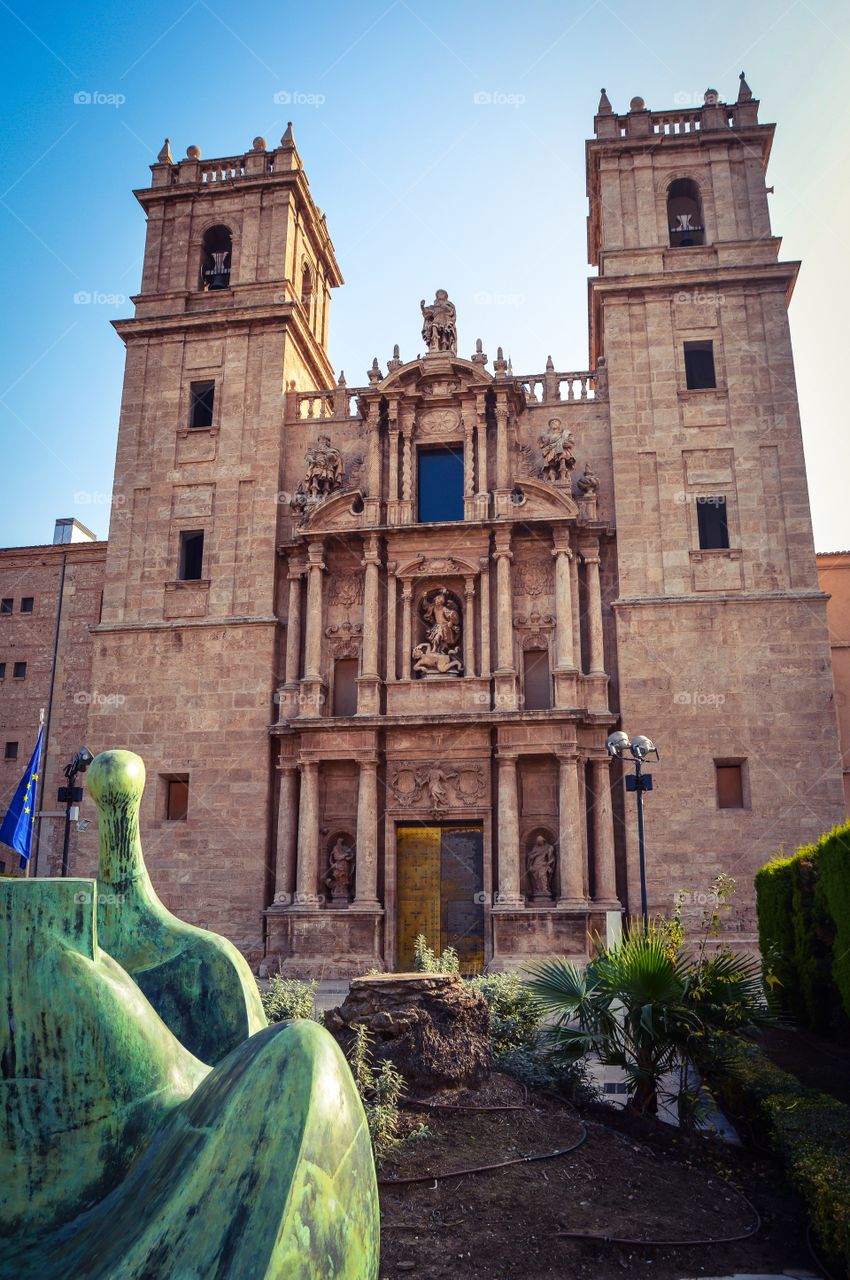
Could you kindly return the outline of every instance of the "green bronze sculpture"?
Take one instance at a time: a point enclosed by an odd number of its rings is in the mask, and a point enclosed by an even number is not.
[[[145,874],[135,821],[143,776],[139,758],[123,751],[97,758],[91,770],[101,821],[101,869],[113,876],[106,891],[90,880],[0,880],[3,927],[0,993],[7,1016],[0,1025],[0,1275],[3,1280],[280,1280],[375,1280],[378,1273],[378,1205],[374,1165],[365,1115],[347,1065],[331,1036],[311,1021],[266,1027],[243,1038],[212,1068],[188,1051],[127,971],[103,946],[103,933],[117,937],[143,975],[161,970],[151,988],[188,1040],[203,1034],[187,993],[204,991],[219,1037],[233,1034],[240,1015],[250,1027],[252,989],[242,987],[243,966],[215,936],[182,924],[160,905]],[[188,966],[173,960],[188,954],[222,974],[221,955],[240,981],[223,978],[228,1011],[216,1016],[213,981],[199,987]],[[128,891],[140,936],[138,947],[126,919],[114,921],[97,899],[119,883]]]

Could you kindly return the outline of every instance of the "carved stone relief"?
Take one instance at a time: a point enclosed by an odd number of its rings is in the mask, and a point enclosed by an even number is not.
[[[534,559],[518,563],[514,571],[514,590],[516,595],[532,598],[537,597],[552,590],[553,578],[551,560]]]
[[[333,605],[348,607],[363,605],[363,576],[359,573],[353,572],[351,573],[334,573],[331,578],[328,591],[328,604]]]
[[[458,433],[460,429],[460,415],[456,409],[448,408],[427,409],[417,420],[417,429],[422,435],[443,437]]]
[[[455,595],[440,585],[425,594],[419,604],[419,614],[425,630],[425,640],[415,646],[412,653],[414,673],[425,678],[432,676],[460,676],[464,669],[459,656],[461,641],[461,607]]]
[[[406,806],[423,806],[433,811],[449,808],[460,808],[472,804],[478,804],[486,794],[487,784],[484,769],[480,764],[459,764],[458,766],[413,762],[394,765],[390,772],[389,787],[393,797],[399,803]]]

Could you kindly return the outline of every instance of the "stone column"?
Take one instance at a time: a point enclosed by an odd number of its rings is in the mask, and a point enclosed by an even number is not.
[[[479,563],[481,568],[479,589],[480,593],[481,641],[481,654],[480,673],[483,678],[490,677],[491,667],[490,636],[490,595],[489,558],[482,558]]]
[[[573,554],[570,564],[571,598],[574,604],[573,613],[573,650],[575,657],[575,665],[578,672],[583,671],[581,643],[580,608],[579,575],[578,555]]]
[[[519,811],[517,777],[517,757],[503,755],[500,751],[498,758],[498,871],[499,883],[495,909],[524,907],[524,898],[520,891]]]
[[[569,543],[569,532],[564,526],[553,529],[553,549],[551,553],[555,562],[555,608],[556,622],[554,686],[556,708],[575,706],[577,702],[576,669],[574,646],[573,617],[575,606],[572,594],[571,567],[573,557]]]
[[[279,785],[274,904],[290,906],[295,885],[297,850],[297,763],[292,758],[281,758],[278,763]]]
[[[367,415],[366,426],[368,437],[368,446],[366,480],[367,495],[364,501],[364,511],[368,513],[370,522],[380,523],[381,475],[381,440],[379,415],[380,411],[379,401],[375,399],[370,402]]]
[[[389,431],[388,435],[389,449],[388,499],[395,502],[399,496],[398,471],[398,461],[399,451],[398,446],[399,436],[398,423],[396,419],[391,417],[389,421]]]
[[[379,688],[380,678],[378,670],[379,614],[379,586],[380,562],[378,534],[372,534],[365,540],[363,564],[364,570],[362,662],[360,675],[357,681],[358,694],[357,713],[361,715],[376,714],[379,708]]]
[[[487,507],[489,495],[488,458],[486,404],[483,397],[477,402],[477,428],[476,432],[477,440],[478,462],[477,489],[479,497],[483,498],[483,509],[480,516],[486,520],[488,512]]]
[[[610,777],[610,761],[606,758],[593,758],[592,764],[593,812],[595,889],[594,900],[598,905],[611,909],[617,909],[620,905],[617,896],[613,816]]]
[[[300,675],[301,625],[301,581],[304,570],[302,565],[290,563],[288,574],[289,584],[285,663],[285,684],[290,685],[297,685]]]
[[[463,622],[464,664],[464,676],[469,677],[475,676],[475,627],[474,608],[475,586],[473,578],[465,578],[465,606]]]
[[[295,907],[308,908],[317,906],[319,851],[319,763],[314,760],[300,761],[301,777],[301,786],[298,823],[297,873]]]
[[[508,407],[506,402],[500,400],[495,407],[496,423],[496,488],[501,491],[507,491],[510,486],[510,473],[508,427]]]
[[[402,497],[400,519],[400,524],[409,524],[413,519],[413,448],[412,444],[413,428],[413,422],[408,419],[402,421]]]
[[[309,543],[307,567],[308,580],[305,655],[305,674],[301,683],[302,699],[301,714],[306,717],[315,717],[321,714],[324,690],[321,673],[323,609],[323,575],[326,567],[323,561],[323,542],[319,540]]]
[[[386,679],[389,682],[397,679],[397,580],[395,574],[397,562],[387,562],[387,636]]]
[[[474,419],[470,407],[464,405],[462,412],[462,421],[464,433],[464,519],[474,519],[476,515],[475,506],[475,475],[474,452]]]
[[[408,581],[402,581],[402,653],[400,679],[409,679],[411,674],[412,632],[412,583]]]
[[[580,788],[582,776],[582,762],[576,753],[569,752],[559,755],[559,853],[560,887],[559,907],[574,908],[586,908],[587,903],[585,890],[584,843],[582,836],[582,809]]]
[[[378,806],[377,801],[377,762],[374,758],[360,761],[359,770],[358,802],[356,837],[356,873],[354,909],[373,910],[379,906],[377,895],[377,860],[378,856],[377,833]]]
[[[495,547],[491,556],[497,566],[497,635],[496,639],[497,659],[495,678],[496,709],[512,709],[516,707],[517,693],[517,682],[513,659],[513,629],[511,572],[510,565],[513,557],[510,548],[510,529],[499,527],[495,533]]]
[[[589,674],[605,674],[603,644],[603,629],[600,578],[600,559],[597,549],[582,552],[586,569],[587,603],[588,622]]]

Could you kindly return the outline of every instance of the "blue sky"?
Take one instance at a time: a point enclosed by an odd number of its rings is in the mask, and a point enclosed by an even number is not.
[[[457,305],[461,354],[471,354],[478,336],[492,359],[501,344],[517,372],[541,371],[550,352],[560,370],[587,367],[584,145],[603,84],[618,111],[639,93],[654,110],[700,101],[707,86],[733,99],[742,67],[761,105],[761,120],[779,123],[769,175],[774,232],[784,237],[783,256],[805,261],[791,312],[817,546],[824,550],[850,547],[850,453],[841,378],[847,364],[849,157],[844,90],[850,74],[850,6],[837,2],[722,1],[685,7],[656,2],[492,3],[464,0],[236,4],[230,0],[61,5],[0,2],[6,90],[0,207],[5,285],[0,404],[6,458],[0,546],[51,541],[54,517],[73,515],[106,536],[124,353],[109,320],[133,313],[129,299],[139,286],[145,219],[130,190],[150,183],[148,167],[168,134],[176,159],[195,143],[206,158],[242,153],[259,133],[275,146],[290,118],[316,201],[325,209],[346,284],[335,293],[331,316],[331,358],[352,385],[361,383],[374,354],[384,364],[396,341],[407,358],[420,349],[418,300],[445,286]]]

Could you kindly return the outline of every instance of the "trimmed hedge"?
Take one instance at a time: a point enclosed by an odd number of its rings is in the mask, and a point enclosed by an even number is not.
[[[731,1112],[749,1121],[758,1137],[779,1154],[790,1179],[804,1200],[814,1238],[827,1258],[843,1267],[842,1274],[850,1275],[850,1108],[829,1095],[805,1087],[797,1078],[778,1068],[750,1043],[736,1040],[730,1067],[720,1072],[706,1067],[712,1087]]]
[[[850,1029],[850,824],[830,830],[814,845],[802,847],[792,858],[776,857],[759,871],[755,877],[760,944],[766,976],[775,999],[782,1009],[813,1030],[846,1038]]]

